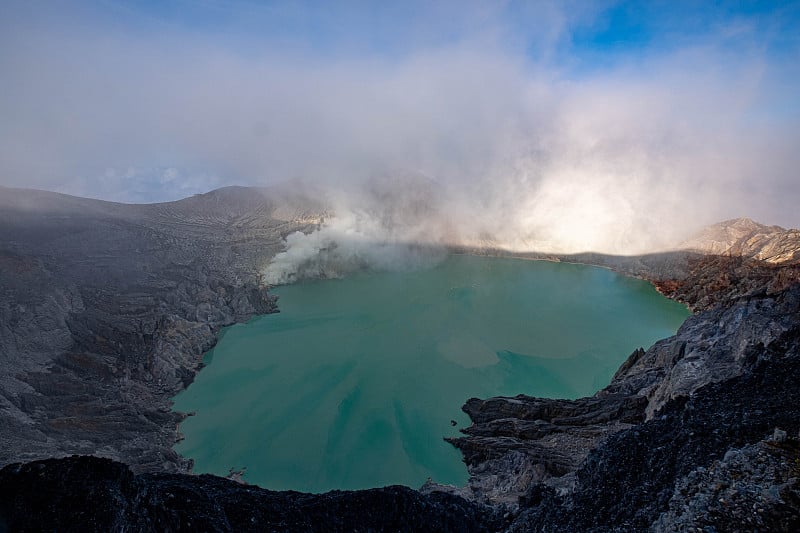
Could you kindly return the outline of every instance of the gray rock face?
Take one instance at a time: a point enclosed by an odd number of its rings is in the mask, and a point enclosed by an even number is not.
[[[681,396],[687,396],[706,384],[726,380],[741,374],[753,364],[747,357],[750,349],[757,345],[767,346],[800,323],[800,302],[795,291],[788,291],[772,296],[746,298],[693,315],[681,326],[676,336],[658,342],[643,354],[628,361],[602,393],[633,394],[647,399],[645,414],[648,420],[668,401]]]
[[[652,531],[692,531],[712,527],[718,531],[786,531],[800,522],[800,515],[795,504],[800,494],[800,484],[797,473],[798,443],[796,439],[790,442],[763,441],[743,447],[729,450],[722,459],[715,460],[708,468],[700,467],[695,469],[677,483],[667,509],[652,526]]]
[[[257,273],[282,246],[283,236],[294,231],[308,229],[320,207],[278,190],[229,188],[167,204],[123,205],[37,191],[3,189],[0,198],[0,366],[0,464],[79,453],[99,455],[124,461],[138,471],[186,470],[190,465],[172,450],[181,416],[171,411],[170,397],[186,387],[200,368],[203,353],[213,346],[220,328],[275,309],[275,301],[260,284]]]
[[[586,398],[574,401],[534,398],[521,395],[512,398],[498,397],[486,400],[470,399],[462,409],[473,419],[473,425],[463,431],[468,436],[446,439],[461,450],[470,473],[466,495],[481,501],[516,507],[518,501],[534,484],[543,483],[555,488],[568,489],[572,483],[572,475],[590,451],[606,436],[643,420],[644,399],[633,395],[609,394],[604,397]]]
[[[693,394],[668,401],[654,418],[611,435],[589,454],[575,474],[573,488],[567,492],[557,492],[542,484],[534,485],[520,501],[520,511],[511,528],[516,531],[662,531],[670,527],[670,519],[660,525],[659,520],[672,509],[681,509],[679,522],[703,524],[702,531],[797,531],[800,526],[800,496],[798,492],[797,439],[789,440],[773,474],[760,475],[758,466],[741,470],[730,476],[730,485],[752,491],[770,491],[780,486],[773,505],[764,506],[760,523],[766,527],[759,529],[738,518],[750,516],[753,508],[746,498],[731,498],[719,507],[704,509],[703,504],[686,506],[682,498],[695,491],[699,494],[714,494],[727,489],[725,476],[691,479],[693,472],[708,471],[732,452],[761,442],[779,427],[794,435],[800,427],[800,328],[794,327],[769,345],[752,345],[748,358],[753,364],[739,376],[699,388]],[[686,486],[686,494],[679,493]]]

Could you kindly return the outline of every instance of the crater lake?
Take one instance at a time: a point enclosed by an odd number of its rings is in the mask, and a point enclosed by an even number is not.
[[[193,384],[175,398],[174,410],[195,413],[179,426],[184,437],[175,450],[195,461],[194,472],[223,475],[246,467],[245,481],[270,489],[321,492],[333,489],[357,489],[395,484],[418,487],[430,478],[439,483],[463,485],[469,476],[457,450],[443,440],[470,424],[460,408],[468,398],[517,395],[572,398],[590,395],[605,386],[631,352],[673,334],[689,314],[685,306],[663,297],[646,281],[622,276],[606,269],[574,264],[453,254],[434,267],[414,271],[361,273],[341,279],[309,281],[275,288],[281,313],[262,316],[226,329]]]

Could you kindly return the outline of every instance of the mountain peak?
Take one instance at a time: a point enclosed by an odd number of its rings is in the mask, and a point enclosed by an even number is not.
[[[786,229],[778,225],[769,226],[759,223],[747,217],[741,217],[724,221],[705,228],[680,245],[680,248],[698,251],[704,253],[710,254],[740,256],[752,258],[774,263],[784,263],[794,261],[800,261],[800,230],[792,229]]]

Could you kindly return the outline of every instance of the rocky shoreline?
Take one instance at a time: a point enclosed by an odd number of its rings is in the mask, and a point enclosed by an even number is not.
[[[784,530],[800,528],[798,464],[800,349],[800,278],[794,232],[736,221],[707,235],[712,241],[693,240],[693,250],[626,258],[587,254],[572,256],[528,256],[600,265],[652,281],[663,294],[688,304],[695,312],[673,337],[632,353],[609,385],[592,397],[571,401],[527,397],[471,399],[463,407],[474,423],[451,442],[462,451],[471,477],[464,489],[428,484],[419,492],[400,487],[319,495],[275,493],[210,476],[188,476],[192,464],[172,451],[181,417],[170,410],[170,398],[190,384],[221,327],[275,310],[275,301],[260,284],[258,273],[290,232],[312,228],[321,209],[280,190],[229,188],[167,204],[129,206],[35,191],[4,189],[0,199],[0,326],[0,354],[4,370],[0,380],[0,467],[0,515],[0,530],[48,527],[62,515],[84,530],[202,529],[227,530],[456,530],[575,531]],[[82,457],[55,459],[76,454],[100,456],[129,465]],[[758,242],[767,245],[769,262],[759,256]],[[399,520],[413,510],[416,523]],[[187,522],[200,515],[206,522]]]

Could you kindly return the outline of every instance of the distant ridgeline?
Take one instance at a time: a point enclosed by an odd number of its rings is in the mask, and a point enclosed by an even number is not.
[[[688,240],[680,244],[678,248],[692,250],[710,254],[738,256],[760,260],[776,264],[800,261],[800,229],[786,229],[779,226],[768,226],[757,223],[748,218],[739,218],[726,221],[707,227]]]

